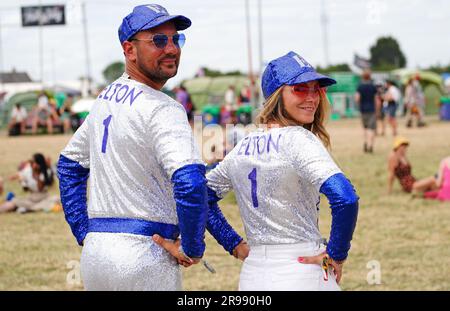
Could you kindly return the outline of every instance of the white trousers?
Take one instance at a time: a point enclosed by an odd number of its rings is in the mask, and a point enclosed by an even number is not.
[[[298,262],[298,257],[311,256],[317,255],[325,251],[325,245],[312,242],[308,243],[277,245],[265,245],[251,246],[249,255],[244,262],[242,268],[240,276],[239,287],[239,291],[339,291],[340,288],[336,282],[335,276],[333,272],[329,271],[328,276],[328,281],[325,281],[323,271],[320,265],[312,264],[302,264]]]

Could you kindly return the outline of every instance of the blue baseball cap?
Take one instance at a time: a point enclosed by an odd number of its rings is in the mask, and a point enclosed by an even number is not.
[[[118,30],[119,38],[121,43],[129,39],[137,33],[137,32],[150,29],[169,21],[173,21],[177,30],[184,30],[191,26],[191,20],[184,16],[180,15],[169,15],[168,11],[163,7],[157,4],[150,4],[146,5],[140,5],[135,7],[131,13],[124,18]]]
[[[264,97],[266,99],[276,91],[280,87],[283,85],[292,85],[314,81],[318,81],[320,86],[323,87],[329,86],[336,83],[334,79],[318,73],[315,70],[307,61],[295,52],[290,51],[290,52],[283,56],[271,61],[266,68],[263,73],[261,85]]]

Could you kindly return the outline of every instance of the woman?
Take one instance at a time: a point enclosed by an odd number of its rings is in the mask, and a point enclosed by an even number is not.
[[[330,146],[329,136],[324,126],[329,105],[324,88],[336,82],[332,79],[319,74],[302,57],[292,52],[270,62],[262,77],[262,89],[266,101],[257,121],[267,130],[261,129],[242,139],[220,164],[207,175],[208,180],[210,213],[207,228],[225,249],[230,250],[238,240],[235,235],[218,215],[217,202],[229,191],[234,189],[251,251],[242,266],[239,290],[338,290],[344,262],[347,256],[356,222],[358,207],[358,198],[352,186],[334,162],[324,146]],[[324,245],[318,226],[320,193],[325,194],[330,201],[333,219],[328,245]],[[245,258],[245,244],[241,240],[234,250],[237,258]]]
[[[0,213],[16,211],[23,213],[27,212],[45,210],[50,210],[57,201],[57,197],[48,197],[47,188],[53,184],[53,173],[50,167],[50,163],[44,157],[41,153],[36,153],[31,160],[28,161],[21,164],[18,173],[10,177],[10,180],[19,180],[24,190],[30,193],[24,198],[15,198],[0,205]]]
[[[393,149],[388,158],[388,170],[389,174],[388,181],[388,194],[392,193],[393,183],[396,177],[399,181],[404,192],[417,194],[437,189],[438,187],[436,178],[432,176],[421,180],[418,180],[411,174],[412,168],[406,156],[407,149],[409,145],[409,141],[403,137],[398,137],[394,140]]]
[[[441,161],[439,171],[437,175],[436,185],[439,190],[430,191],[425,193],[423,197],[430,199],[435,199],[443,201],[450,201],[450,157],[446,157]]]
[[[397,136],[397,127],[396,114],[401,95],[400,92],[392,80],[386,80],[386,86],[387,90],[384,96],[384,100],[386,104],[384,108],[385,113],[388,117],[388,121],[392,128],[393,136]]]

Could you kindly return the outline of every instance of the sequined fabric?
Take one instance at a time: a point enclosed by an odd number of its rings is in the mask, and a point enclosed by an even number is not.
[[[179,225],[171,178],[175,171],[185,166],[193,164],[202,164],[184,108],[178,103],[163,93],[131,79],[125,74],[100,93],[91,110],[89,115],[62,152],[63,156],[90,170],[87,212],[89,218],[120,218],[141,219],[166,224]],[[153,244],[151,237],[121,233],[107,233],[89,232],[84,243],[82,261],[82,276],[87,290],[111,289],[132,290],[172,290],[180,288],[178,266],[167,252]]]
[[[174,184],[174,194],[181,235],[181,245],[184,252],[187,256],[197,258],[202,257],[205,249],[204,236],[208,211],[205,172],[206,169],[204,165],[194,164],[192,165],[187,165],[177,170],[172,176],[172,180]]]
[[[118,233],[104,233],[90,232],[86,237],[85,244],[82,251],[80,267],[83,283],[86,290],[135,290],[158,291],[173,291],[182,289],[181,276],[181,272],[179,266],[171,255],[153,242],[150,237],[138,235]]]
[[[100,94],[83,126],[76,132],[62,153],[66,157],[90,169],[88,214],[89,218],[106,217],[137,218],[172,224],[178,223],[171,179],[173,172],[187,164],[202,163],[199,153],[193,140],[193,135],[183,107],[168,96],[145,85],[130,79],[125,74],[109,86]],[[104,121],[112,116],[106,127]]]
[[[321,87],[326,87],[335,84],[335,80],[327,76],[317,73],[313,67],[301,56],[291,50],[289,53],[271,61],[267,65],[262,77],[261,86],[265,100],[276,91],[280,87],[284,85],[292,85],[309,82],[310,81],[317,81]]]
[[[292,126],[270,130],[266,132],[259,130],[250,134],[239,143],[214,170],[207,174],[208,186],[217,193],[218,197],[222,197],[230,190],[234,188],[249,245],[284,244],[317,241],[321,239],[318,223],[320,195],[319,190],[323,182],[331,176],[341,172],[319,139],[309,131],[301,127]]]
[[[76,238],[78,244],[82,245],[84,239],[88,231],[87,198],[86,199],[87,189],[87,180],[89,176],[89,169],[82,167],[79,163],[69,159],[62,155],[61,155],[58,162],[57,169],[57,174],[59,179],[59,183],[61,200],[66,220],[70,226],[73,234]]]
[[[330,238],[327,247],[327,252],[334,260],[344,260],[346,259],[351,246],[350,240],[351,241],[356,224],[358,212],[358,197],[351,183],[342,173],[338,173],[327,179],[320,188],[320,192],[326,195],[329,201],[332,214],[332,220]]]
[[[243,239],[235,231],[227,221],[223,215],[217,203],[220,200],[212,189],[208,187],[208,201],[209,209],[208,214],[207,229],[210,233],[224,249],[232,255],[234,249]]]

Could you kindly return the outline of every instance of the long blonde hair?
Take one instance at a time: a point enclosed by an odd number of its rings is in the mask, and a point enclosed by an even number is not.
[[[267,124],[271,122],[277,123],[282,126],[302,126],[306,129],[309,130],[318,137],[327,148],[331,147],[330,137],[324,125],[325,121],[328,119],[329,113],[329,108],[330,104],[326,95],[325,89],[320,89],[320,98],[318,107],[314,116],[313,122],[309,124],[301,124],[290,116],[286,110],[285,110],[281,94],[284,86],[281,86],[267,99],[262,110],[256,118],[257,124]]]

